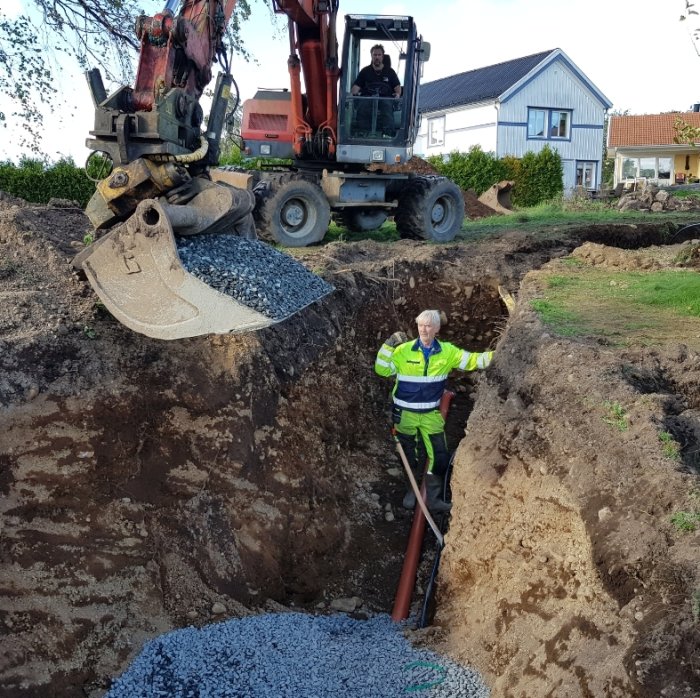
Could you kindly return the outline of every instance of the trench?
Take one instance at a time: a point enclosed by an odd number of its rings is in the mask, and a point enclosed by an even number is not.
[[[499,283],[515,293],[523,275],[582,243],[583,233],[511,245],[501,256],[469,257],[444,247],[421,257],[410,244],[391,260],[378,248],[336,248],[324,272],[339,292],[279,325],[251,335],[193,339],[169,344],[137,337],[106,316],[94,320],[100,343],[88,353],[75,341],[23,349],[35,364],[43,396],[9,422],[0,463],[7,468],[0,479],[8,519],[1,553],[32,580],[21,594],[43,614],[40,624],[30,611],[3,612],[17,638],[43,626],[56,630],[56,644],[42,648],[30,663],[18,654],[17,665],[34,672],[38,696],[49,683],[57,695],[104,690],[125,667],[143,641],[174,627],[203,626],[222,619],[283,609],[326,614],[347,608],[356,619],[391,611],[412,515],[400,507],[406,487],[389,433],[390,382],[373,374],[374,357],[383,339],[399,329],[415,336],[414,316],[427,307],[442,310],[447,319],[438,337],[479,352],[493,347],[506,326],[507,312],[498,295]],[[448,384],[455,393],[447,426],[448,446],[454,450],[463,437],[479,375],[454,372]],[[610,234],[623,248],[663,242],[669,233],[663,225],[658,231],[628,227]],[[627,376],[638,390],[694,393],[658,371]],[[432,563],[433,535],[427,530],[411,616],[419,610]],[[694,468],[698,441],[670,407],[667,429],[686,436],[684,462]],[[75,385],[51,392],[56,379]],[[602,242],[606,233],[599,228],[588,236]],[[77,664],[72,655],[91,658]]]
[[[400,328],[415,337],[414,317],[425,307],[439,308],[448,318],[439,336],[479,352],[494,344],[505,314],[492,279],[465,281],[442,276],[438,265],[393,266],[391,276],[379,282],[356,278],[352,281],[361,304],[340,316],[333,307],[318,309],[286,331],[281,345],[279,329],[264,330],[260,338],[261,354],[251,354],[251,363],[237,385],[218,384],[220,411],[245,418],[231,420],[216,438],[225,449],[205,443],[200,434],[163,436],[154,452],[154,438],[138,445],[139,472],[122,480],[122,489],[178,514],[157,515],[163,534],[159,556],[166,560],[173,552],[164,532],[177,529],[180,553],[185,540],[188,564],[221,598],[255,606],[259,599],[306,610],[332,610],[339,600],[352,600],[356,617],[391,610],[412,515],[400,507],[406,485],[390,434],[390,381],[375,376],[371,366],[383,338]],[[195,460],[194,453],[212,458],[210,485],[185,502],[156,485],[154,480],[169,481],[172,470]],[[471,407],[476,375],[454,373],[448,385],[455,393],[447,426],[448,445],[452,450],[460,443]],[[154,432],[153,416],[172,410],[165,404],[152,404],[147,416],[131,415],[146,434]],[[234,549],[241,565],[218,570],[213,560],[220,551],[230,558]],[[165,590],[176,588],[176,573],[161,564]],[[232,466],[246,482],[243,493],[228,479]],[[215,541],[217,533],[233,541],[228,548]],[[253,386],[255,391],[239,396],[240,385]],[[104,423],[107,407],[95,417]]]

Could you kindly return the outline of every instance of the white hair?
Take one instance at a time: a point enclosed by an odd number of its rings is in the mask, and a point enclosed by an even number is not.
[[[416,323],[428,323],[439,328],[441,324],[441,319],[439,310],[424,310],[415,319]]]

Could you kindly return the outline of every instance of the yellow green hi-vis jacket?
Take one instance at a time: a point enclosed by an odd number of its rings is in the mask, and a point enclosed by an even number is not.
[[[467,351],[447,342],[440,342],[435,338],[427,360],[420,346],[420,340],[413,340],[392,347],[384,343],[378,352],[375,363],[375,372],[384,377],[396,376],[396,382],[392,392],[394,404],[402,408],[418,412],[425,412],[438,409],[448,376],[453,369],[468,371],[486,368],[492,361],[494,351],[480,353]]]

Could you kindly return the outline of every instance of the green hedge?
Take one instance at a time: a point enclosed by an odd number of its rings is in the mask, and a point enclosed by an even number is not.
[[[521,160],[519,178],[513,188],[512,200],[515,205],[523,207],[530,207],[555,198],[563,193],[563,174],[561,156],[547,145],[537,154],[530,152],[526,153]]]
[[[23,158],[18,165],[8,161],[0,162],[0,190],[33,203],[46,203],[53,198],[76,200],[84,209],[95,190],[95,184],[88,176],[85,169],[77,167],[71,158],[62,159],[55,163],[49,164],[42,160]],[[94,157],[90,164],[90,169],[97,169],[101,164]]]
[[[480,195],[496,182],[506,179],[506,169],[501,161],[491,153],[486,153],[478,146],[472,146],[467,153],[455,152],[450,153],[446,161],[440,156],[432,156],[428,158],[428,162],[443,175],[450,179],[466,190],[470,189]]]
[[[499,159],[492,153],[486,153],[478,145],[471,147],[467,153],[451,152],[445,161],[441,156],[431,156],[427,160],[439,173],[451,179],[463,189],[471,189],[479,196],[495,183],[504,180],[514,181],[511,199],[516,206],[529,207],[557,197],[563,192],[563,172],[560,154],[547,145],[538,153],[529,152],[519,159],[512,156],[506,156]]]
[[[466,153],[452,152],[445,161],[441,156],[428,157],[428,162],[441,174],[451,179],[463,189],[471,189],[480,195],[496,182],[503,180],[515,181],[511,197],[515,206],[530,207],[559,196],[563,190],[561,157],[547,145],[537,154],[528,152],[520,159],[509,156],[499,159],[492,153],[486,153],[478,146],[474,146]],[[95,181],[106,176],[105,162],[97,155],[88,162],[88,171],[75,165],[71,158],[63,159],[51,165],[41,160],[25,158],[17,166],[10,161],[0,162],[0,190],[34,203],[46,203],[53,198],[76,200],[84,209],[95,190]],[[239,161],[241,153],[229,153],[229,159],[233,162]]]

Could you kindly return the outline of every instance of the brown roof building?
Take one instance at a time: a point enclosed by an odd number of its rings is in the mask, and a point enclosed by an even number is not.
[[[700,129],[700,111],[642,115],[611,116],[608,125],[608,157],[615,157],[615,184],[622,182],[626,184],[640,180],[650,181],[663,186],[697,180],[700,176],[700,167],[699,148],[693,143],[675,143],[674,139],[678,136],[677,124],[679,120],[688,125]]]

